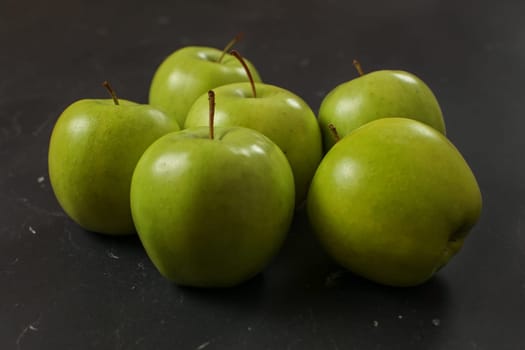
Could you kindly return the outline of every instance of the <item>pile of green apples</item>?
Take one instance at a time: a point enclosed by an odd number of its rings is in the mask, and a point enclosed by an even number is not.
[[[118,98],[109,84],[104,83],[112,97],[108,99],[82,99],[68,106],[57,120],[50,139],[48,159],[50,181],[58,202],[69,217],[86,230],[104,234],[119,235],[137,233],[150,259],[162,275],[178,284],[201,287],[226,287],[240,284],[263,271],[282,246],[296,211],[305,203],[311,225],[323,247],[340,264],[354,273],[381,284],[396,286],[414,286],[427,281],[459,251],[465,238],[480,216],[481,194],[473,173],[459,152],[446,137],[442,113],[436,98],[426,84],[409,72],[385,70],[364,74],[355,79],[338,86],[324,98],[317,116],[299,96],[280,87],[263,83],[254,65],[234,51],[229,54],[233,41],[223,50],[192,46],[179,49],[166,58],[156,71],[149,90],[149,104],[140,104]]]

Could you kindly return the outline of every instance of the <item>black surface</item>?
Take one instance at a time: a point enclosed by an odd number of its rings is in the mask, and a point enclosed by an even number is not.
[[[0,349],[512,349],[525,349],[525,222],[524,107],[525,3],[518,1],[364,1],[262,1],[252,4],[247,1],[165,1],[156,3],[139,1],[1,1],[0,6]],[[478,178],[485,202],[482,216],[459,255],[430,282],[417,288],[399,289],[378,286],[343,272],[325,256],[312,236],[304,213],[298,214],[284,248],[264,274],[237,288],[224,290],[204,290],[180,288],[163,279],[152,266],[136,237],[110,238],[85,232],[64,216],[52,192],[47,177],[47,145],[54,122],[67,105],[80,98],[107,98],[99,83],[108,78],[123,98],[146,102],[150,78],[163,57],[186,44],[221,47],[239,31],[245,32],[245,40],[236,47],[254,62],[265,81],[293,90],[317,110],[323,95],[338,84],[356,76],[350,61],[357,56],[366,70],[393,68],[409,70],[424,79],[436,93],[446,117],[448,136],[462,152]]]

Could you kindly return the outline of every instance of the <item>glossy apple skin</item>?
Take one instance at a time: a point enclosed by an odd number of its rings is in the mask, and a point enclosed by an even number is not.
[[[324,157],[313,179],[309,194],[307,206],[310,221],[319,239],[331,256],[343,266],[357,274],[379,283],[394,286],[413,286],[425,282],[460,250],[465,238],[480,216],[482,201],[480,190],[471,170],[457,149],[441,133],[422,123],[407,118],[386,118],[371,122],[359,128],[338,142]]]
[[[310,182],[323,154],[321,134],[318,122],[310,107],[298,96],[280,87],[260,83],[256,85],[256,97],[254,99],[250,83],[236,83],[222,86],[214,89],[216,102],[215,111],[215,126],[240,126],[253,129],[262,133],[278,145],[286,156],[294,173],[296,200],[298,206],[305,200]],[[184,128],[208,125],[208,96],[205,94],[198,98],[188,113]]]
[[[184,130],[164,136],[149,147],[140,160],[133,176],[131,191],[131,203],[133,216],[139,236],[149,257],[162,275],[178,284],[199,287],[229,287],[242,283],[262,271],[280,248],[288,231],[294,211],[294,188],[292,172],[286,158],[278,147],[261,133],[245,128],[215,128],[215,140],[209,139],[207,127]]]
[[[115,105],[113,100],[94,100],[86,99],[77,101],[65,109],[56,122],[50,140],[48,158],[49,176],[52,187],[58,201],[67,215],[86,230],[108,234],[127,234],[135,232],[131,215],[129,195],[132,175],[136,164],[142,154],[151,143],[165,134],[179,130],[178,124],[161,111],[150,106],[119,99],[120,105]]]
[[[179,49],[166,58],[155,72],[149,91],[149,103],[162,109],[175,118],[179,125],[183,126],[188,110],[197,98],[208,91],[222,85],[238,82],[247,82],[248,78],[244,69],[238,60],[230,54],[226,54],[220,63],[216,62],[223,52],[215,48],[195,46],[190,46]],[[261,80],[257,71],[249,60],[245,59],[255,82],[260,82]]]
[[[336,142],[328,126],[331,122],[335,126],[340,137],[343,137],[358,127],[378,118],[391,117],[403,117],[417,120],[431,126],[445,135],[445,125],[441,109],[435,96],[428,86],[416,76],[404,71],[382,70],[369,73],[342,84],[333,89],[322,101],[318,115],[320,125],[323,135],[324,149],[326,153]]]

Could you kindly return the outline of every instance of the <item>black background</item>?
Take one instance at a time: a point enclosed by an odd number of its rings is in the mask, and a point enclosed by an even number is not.
[[[525,236],[522,227],[525,216],[524,116],[525,2],[515,1],[340,1],[330,0],[258,1],[106,1],[91,0],[23,1],[1,0],[0,13],[0,349],[442,349],[525,349]],[[108,98],[100,83],[108,78],[122,98],[146,103],[150,80],[159,62],[174,50],[186,45],[222,46],[240,30],[246,35],[237,48],[255,64],[265,82],[279,85],[301,95],[316,112],[324,95],[335,86],[356,76],[351,60],[358,57],[367,71],[384,68],[407,69],[429,83],[442,105],[449,139],[459,148],[477,176],[485,200],[482,216],[459,255],[431,281],[417,288],[396,289],[379,286],[340,270],[322,251],[312,235],[303,211],[298,213],[284,248],[263,274],[235,289],[205,290],[178,287],[163,279],[151,264],[136,237],[112,238],[85,232],[64,216],[51,190],[47,174],[47,146],[54,122],[65,107],[79,98]]]

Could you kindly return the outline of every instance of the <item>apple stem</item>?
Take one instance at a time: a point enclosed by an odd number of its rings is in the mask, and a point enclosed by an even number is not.
[[[245,70],[252,88],[253,97],[256,98],[256,90],[254,81],[251,73],[245,61],[237,50],[233,50],[229,53],[238,59]]]
[[[214,138],[214,124],[215,104],[215,94],[213,90],[209,90],[208,92],[209,108],[209,136],[212,141]]]
[[[228,43],[224,48],[221,55],[217,61],[219,63],[223,62],[222,61],[222,60],[228,51],[238,42],[243,38],[243,34],[244,33],[240,32],[229,42]]]
[[[327,125],[334,138],[336,143],[340,141],[340,136],[337,131],[336,127],[331,123]]]
[[[108,90],[113,100],[115,105],[119,105],[119,101],[114,90],[112,88],[108,81],[104,81],[102,85]]]
[[[360,63],[357,59],[354,59],[352,63],[360,76],[363,76],[364,74],[364,72]]]

